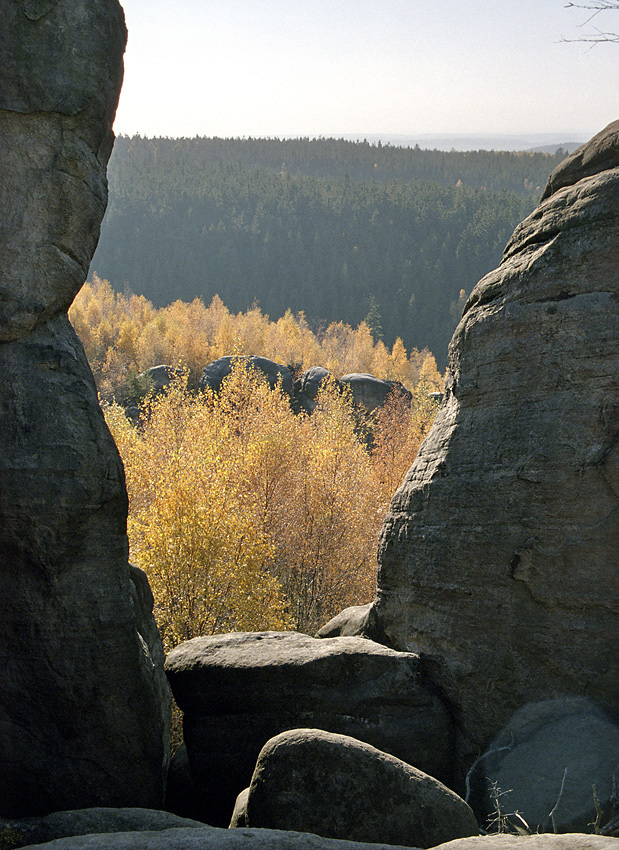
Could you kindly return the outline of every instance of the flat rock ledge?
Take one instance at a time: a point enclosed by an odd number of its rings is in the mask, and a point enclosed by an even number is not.
[[[372,844],[325,838],[310,834],[259,829],[240,829],[228,830],[210,827],[197,829],[178,828],[159,831],[116,833],[112,835],[102,834],[91,834],[59,839],[45,844],[31,845],[21,850],[38,847],[48,850],[154,850],[418,850],[418,848],[406,848],[401,845]],[[619,839],[583,834],[564,835],[535,835],[526,837],[503,835],[464,838],[438,845],[431,850],[619,850]]]
[[[425,686],[417,654],[396,651],[358,636],[318,639],[294,632],[255,632],[198,637],[176,647],[166,658],[166,672],[176,701],[183,712],[184,737],[191,774],[202,803],[196,811],[185,806],[175,812],[218,826],[228,826],[237,795],[249,785],[258,754],[267,741],[282,732],[299,727],[311,727],[360,739],[447,783],[451,734],[449,713],[436,693]],[[187,799],[187,788],[175,790],[174,799]]]

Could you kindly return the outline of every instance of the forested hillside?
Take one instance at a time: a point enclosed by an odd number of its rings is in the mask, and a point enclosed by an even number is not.
[[[199,295],[207,304],[216,293],[232,312],[244,311],[255,301],[274,320],[287,310],[302,311],[316,331],[336,320],[356,325],[364,319],[391,346],[399,335],[407,347],[430,348],[443,369],[449,340],[464,299],[481,276],[496,265],[514,225],[531,210],[548,175],[562,155],[428,151],[323,139],[309,140],[144,139],[120,137],[109,166],[110,202],[92,268],[121,291],[125,286],[161,307],[177,299],[188,301]]]

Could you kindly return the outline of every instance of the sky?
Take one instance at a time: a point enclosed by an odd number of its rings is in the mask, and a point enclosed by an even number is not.
[[[129,31],[124,83],[115,125],[116,133],[147,136],[291,137],[306,136],[411,137],[436,134],[557,134],[557,141],[568,141],[568,135],[585,140],[619,116],[619,45],[565,42],[590,32],[594,23],[601,29],[619,31],[619,11],[608,11],[586,26],[587,11],[566,7],[566,0],[172,0],[122,0]]]

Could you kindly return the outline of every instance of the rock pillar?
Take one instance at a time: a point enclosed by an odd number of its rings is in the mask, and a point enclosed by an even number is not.
[[[434,425],[392,503],[379,542],[378,621],[393,646],[425,656],[428,671],[450,706],[460,730],[460,758],[463,771],[518,709],[528,702],[563,696],[586,696],[616,718],[619,705],[619,122],[613,123],[554,171],[539,207],[516,228],[499,267],[480,281],[472,292],[450,346],[448,386]]]
[[[4,378],[0,387],[0,815],[12,817],[93,806],[161,806],[166,768],[169,699],[163,675],[163,653],[152,615],[152,600],[144,574],[129,567],[126,529],[127,501],[122,464],[99,407],[95,387],[82,347],[67,318],[67,310],[86,277],[107,201],[106,165],[113,145],[112,125],[122,81],[122,60],[126,39],[123,11],[116,0],[9,0],[0,4],[0,365]]]

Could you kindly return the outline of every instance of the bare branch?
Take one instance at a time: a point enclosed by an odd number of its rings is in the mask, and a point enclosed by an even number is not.
[[[557,831],[554,815],[559,805],[564,792],[565,781],[568,771],[567,765],[564,771],[560,789],[558,797],[553,807],[548,816],[551,820],[553,828],[553,831],[556,835]]]
[[[591,12],[588,18],[577,26],[580,28],[587,26],[597,16],[603,12],[610,11],[619,11],[619,0],[593,0],[593,2],[583,3],[568,2],[564,8],[571,8],[582,9]],[[563,38],[562,42],[581,42],[590,43],[593,45],[600,43],[619,43],[619,33],[603,31],[594,26],[594,32],[572,39]]]

